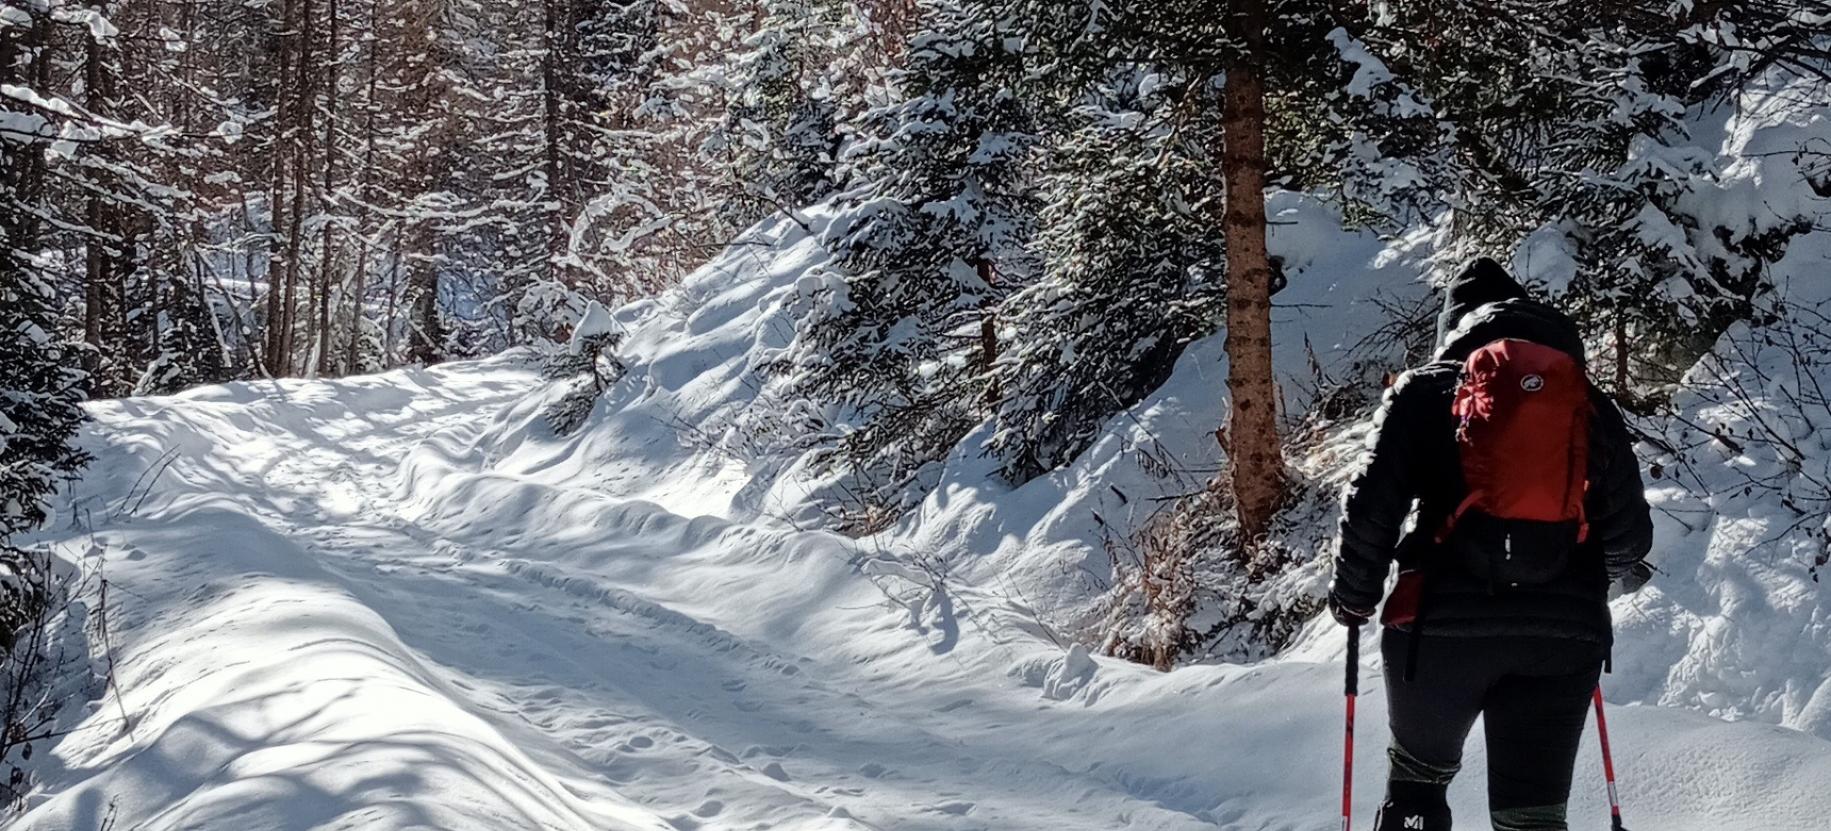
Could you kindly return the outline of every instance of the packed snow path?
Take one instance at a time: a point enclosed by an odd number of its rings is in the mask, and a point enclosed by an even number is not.
[[[642,466],[598,472],[592,489],[493,471],[488,431],[540,382],[509,358],[365,378],[207,388],[181,397],[99,403],[85,441],[98,457],[47,542],[109,577],[109,630],[119,695],[98,700],[36,769],[44,784],[18,827],[62,831],[113,829],[1168,829],[1215,828],[1290,831],[1333,828],[1339,759],[1339,667],[1325,651],[1255,667],[1196,667],[1166,675],[1057,648],[1009,623],[1017,604],[966,585],[935,592],[916,609],[885,561],[833,536],[691,514],[695,484],[713,481],[661,431]],[[1791,731],[1645,707],[1615,713],[1631,823],[1664,831],[1821,829],[1831,816],[1831,744]],[[1380,697],[1369,660],[1360,773],[1364,823],[1383,772]],[[1586,751],[1577,816],[1605,822],[1596,763]],[[1456,793],[1461,817],[1480,817],[1479,750]],[[603,484],[641,481],[674,511]],[[649,481],[670,452],[682,456],[672,484]]]

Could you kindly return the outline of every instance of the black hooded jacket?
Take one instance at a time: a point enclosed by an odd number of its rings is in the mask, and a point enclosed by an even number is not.
[[[1591,386],[1595,412],[1591,425],[1589,487],[1585,509],[1591,533],[1564,575],[1541,586],[1496,589],[1435,544],[1432,533],[1465,497],[1451,406],[1462,362],[1475,350],[1500,338],[1516,338],[1562,349],[1582,361],[1585,355],[1579,331],[1566,315],[1534,300],[1494,262],[1483,258],[1450,282],[1439,326],[1439,347],[1433,362],[1404,374],[1385,396],[1365,463],[1346,490],[1331,597],[1349,609],[1371,610],[1379,603],[1392,562],[1423,569],[1422,624],[1431,635],[1461,636],[1541,635],[1612,643],[1612,625],[1607,606],[1609,581],[1629,574],[1652,548],[1652,525],[1630,436],[1615,404]],[[1412,531],[1404,530],[1415,503],[1418,513]]]

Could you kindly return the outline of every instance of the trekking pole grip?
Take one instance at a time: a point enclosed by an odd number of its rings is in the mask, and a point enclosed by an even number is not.
[[[1345,703],[1346,709],[1342,782],[1342,831],[1351,831],[1352,821],[1355,713],[1358,690],[1360,643],[1360,625],[1353,625],[1348,628],[1348,642],[1345,683]]]
[[[1347,651],[1345,689],[1347,695],[1358,695],[1361,633],[1361,628],[1358,624],[1349,627]]]

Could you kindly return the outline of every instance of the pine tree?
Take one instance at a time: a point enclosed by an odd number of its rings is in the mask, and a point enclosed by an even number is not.
[[[1037,140],[1024,104],[1012,91],[1024,68],[1009,26],[948,0],[923,3],[924,19],[907,47],[908,68],[896,76],[903,97],[870,112],[862,120],[863,134],[849,161],[863,182],[844,218],[829,231],[829,244],[840,256],[831,284],[807,301],[795,374],[798,386],[814,398],[845,404],[855,414],[838,461],[862,475],[870,502],[899,509],[931,485],[933,464],[980,418],[988,392],[986,370],[997,346],[990,316],[1006,287],[1032,269],[1025,256],[1036,208],[1026,166]]]
[[[759,0],[759,20],[732,63],[730,84],[732,91],[722,143],[732,174],[736,175],[747,200],[730,207],[732,219],[741,226],[774,212],[792,212],[816,202],[836,188],[835,170],[840,149],[839,125],[844,114],[840,112],[830,61],[845,10],[836,0]]]
[[[158,310],[150,314],[149,328],[154,338],[148,350],[153,356],[132,390],[135,395],[170,394],[201,385],[219,383],[230,379],[217,331],[218,325],[205,297],[183,279],[164,279],[153,284],[149,289],[161,294],[151,305]]]
[[[1068,463],[1091,443],[1108,417],[1144,397],[1166,380],[1177,356],[1191,340],[1213,331],[1223,298],[1224,245],[1200,206],[1212,184],[1214,160],[1200,149],[1212,145],[1192,131],[1213,131],[1209,121],[1173,126],[1160,115],[1177,107],[1176,94],[1213,94],[1164,84],[1161,76],[1142,69],[1118,72],[1102,86],[1100,96],[1077,113],[1081,125],[1051,148],[1052,169],[1043,185],[1055,195],[1043,217],[1047,276],[1009,299],[1005,324],[1014,334],[1014,351],[996,367],[1002,397],[993,442],[1008,479],[1021,482]],[[1180,151],[1173,144],[1192,142]]]
[[[1808,217],[1775,215],[1755,229],[1725,228],[1694,207],[1710,200],[1716,160],[1687,148],[1687,115],[1734,96],[1769,71],[1819,76],[1818,22],[1831,17],[1831,4],[1820,0],[1675,4],[1649,0],[1600,6],[1521,2],[1484,10],[1409,2],[1391,2],[1367,40],[1431,98],[1447,126],[1459,176],[1455,230],[1470,247],[1502,252],[1521,244],[1562,252],[1548,277],[1592,334],[1591,343],[1609,343],[1603,378],[1627,399],[1672,381],[1733,322],[1758,317],[1766,266],[1784,254],[1789,240],[1808,227]]]
[[[15,237],[0,236],[0,354],[7,358],[0,361],[0,544],[16,533],[37,527],[47,519],[45,502],[63,477],[72,475],[88,461],[88,455],[71,443],[85,415],[81,409],[83,373],[75,368],[79,351],[56,335],[55,295],[44,275],[18,256]]]
[[[1263,186],[1277,183],[1334,196],[1349,218],[1390,227],[1431,210],[1425,195],[1444,174],[1431,113],[1383,67],[1372,66],[1343,24],[1363,21],[1355,11],[1312,0],[1283,0],[1258,11],[1253,25],[1200,2],[1050,3],[1016,3],[1027,30],[1026,47],[1044,71],[1031,74],[1025,97],[1053,103],[1049,131],[1064,138],[1048,155],[1047,203],[1057,206],[1042,240],[1049,266],[1038,285],[1012,298],[1006,311],[1026,346],[999,370],[1011,393],[1001,410],[997,443],[1007,475],[1020,481],[1074,459],[1109,418],[1139,400],[1165,378],[1184,345],[1219,328],[1219,298],[1235,299],[1230,366],[1234,411],[1227,431],[1237,480],[1254,498],[1235,501],[1247,525],[1262,526],[1277,501],[1279,458],[1277,398],[1270,362],[1269,297],[1275,279],[1264,249]],[[1248,140],[1241,153],[1229,148],[1229,128]],[[1249,75],[1258,78],[1259,91],[1239,88]],[[1236,113],[1227,105],[1240,99],[1253,106]],[[1105,223],[1116,223],[1128,233],[1110,234]],[[1083,362],[1095,372],[1064,371]],[[1229,258],[1224,249],[1249,243]]]

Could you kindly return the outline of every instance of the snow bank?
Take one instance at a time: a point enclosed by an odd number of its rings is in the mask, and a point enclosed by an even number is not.
[[[765,224],[658,300],[640,302],[614,312],[617,324],[630,334],[619,351],[630,377],[611,391],[588,426],[569,438],[555,437],[539,418],[546,399],[536,395],[500,418],[473,449],[495,471],[552,485],[586,487],[652,502],[678,513],[805,526],[823,523],[819,500],[827,483],[808,473],[807,454],[820,439],[818,414],[783,395],[765,369],[793,335],[789,304],[797,283],[821,272],[828,259],[817,238],[833,215],[816,211],[810,218],[813,234],[788,221]],[[958,449],[934,494],[895,528],[865,542],[891,559],[928,558],[975,584],[1018,595],[1056,622],[1079,626],[1110,577],[1099,521],[1131,529],[1168,497],[1198,491],[1221,465],[1215,432],[1224,422],[1226,365],[1220,334],[1191,344],[1165,387],[1111,420],[1102,437],[1073,464],[1012,491],[996,481],[982,447],[985,430],[969,436]],[[1429,295],[1424,273],[1434,267],[1432,237],[1424,231],[1390,243],[1369,232],[1344,232],[1330,210],[1308,198],[1282,192],[1271,202],[1271,251],[1282,259],[1289,286],[1274,298],[1275,352],[1287,414],[1297,418],[1326,389],[1353,381],[1364,385],[1403,363],[1393,344],[1365,342],[1383,322],[1369,303],[1416,304]]]
[[[1658,440],[1643,444],[1658,537],[1653,559],[1662,572],[1647,591],[1614,604],[1620,638],[1611,693],[1623,699],[1686,708],[1721,717],[1782,724],[1831,740],[1831,605],[1819,582],[1831,532],[1831,402],[1831,252],[1831,200],[1817,194],[1809,149],[1831,143],[1831,106],[1814,103],[1813,86],[1780,74],[1751,89],[1736,110],[1705,112],[1695,117],[1696,154],[1710,160],[1709,173],[1695,180],[1686,210],[1724,230],[1730,242],[1817,217],[1766,273],[1778,291],[1763,301],[1775,320],[1770,326],[1735,326],[1685,378],[1667,416],[1642,421],[1642,428]]]
[[[1649,423],[1660,440],[1645,447],[1659,476],[1650,483],[1658,543],[1653,558],[1662,573],[1645,592],[1618,602],[1617,694],[1625,698],[1694,709],[1724,718],[1755,719],[1780,724],[1831,739],[1831,600],[1821,588],[1821,573],[1831,554],[1831,401],[1831,302],[1821,297],[1825,258],[1818,259],[1819,273],[1793,283],[1784,318],[1770,327],[1736,326],[1686,378],[1671,419]],[[1831,252],[1831,234],[1819,234],[1795,244]]]

